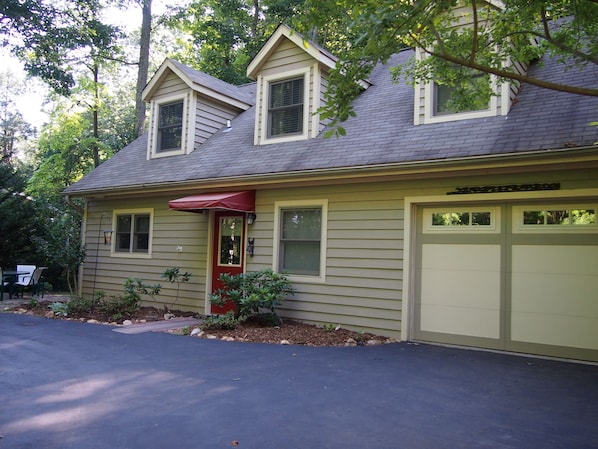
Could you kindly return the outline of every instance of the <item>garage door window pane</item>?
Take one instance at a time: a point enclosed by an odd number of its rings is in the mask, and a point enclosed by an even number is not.
[[[523,210],[523,224],[530,226],[549,226],[553,225],[564,226],[591,225],[595,225],[595,209],[553,209],[549,210]]]

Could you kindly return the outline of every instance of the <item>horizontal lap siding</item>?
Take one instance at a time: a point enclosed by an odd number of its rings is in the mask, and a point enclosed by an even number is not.
[[[204,142],[220,129],[226,126],[227,120],[231,120],[236,116],[235,112],[216,102],[207,99],[199,95],[197,99],[196,110],[195,144],[199,145]]]
[[[208,224],[206,215],[169,211],[166,203],[173,197],[167,197],[156,200],[136,200],[133,207],[126,207],[126,202],[116,201],[103,203],[93,202],[88,206],[86,241],[86,257],[83,267],[83,296],[89,297],[101,290],[110,295],[123,295],[123,283],[129,277],[141,278],[147,285],[162,284],[161,293],[155,297],[155,305],[204,312],[206,288],[207,232]],[[139,209],[154,208],[151,258],[115,257],[110,255],[110,247],[103,244],[103,229],[111,229],[115,232],[115,226],[112,222],[113,209],[127,210],[132,208]],[[169,282],[160,275],[168,268],[177,267],[192,274],[190,281],[180,285],[177,299],[177,285]],[[151,303],[151,297],[143,296],[144,303]],[[176,250],[179,244],[183,249],[182,253]]]
[[[258,218],[249,231],[249,238],[255,238],[255,256],[247,262],[249,271],[272,267],[274,201],[328,199],[328,223],[326,277],[325,283],[294,283],[297,293],[286,302],[280,310],[283,316],[321,323],[332,323],[391,336],[399,337],[401,316],[403,249],[402,237],[403,227],[403,199],[390,183],[383,184],[297,189],[294,194],[290,191],[258,191],[256,202],[256,211]]]

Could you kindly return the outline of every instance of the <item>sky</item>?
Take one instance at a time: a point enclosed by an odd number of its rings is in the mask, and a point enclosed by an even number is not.
[[[27,122],[34,126],[39,130],[44,123],[48,123],[49,111],[44,109],[43,103],[48,91],[47,87],[40,81],[36,79],[28,79],[26,82],[27,88],[27,92],[16,99],[16,106]],[[115,25],[122,26],[127,29],[133,29],[141,27],[141,10],[139,6],[132,6],[127,11],[122,11],[115,8],[107,9],[106,16],[109,22]],[[7,69],[15,76],[23,80],[27,79],[22,63],[16,58],[10,55],[7,49],[0,47],[0,70],[4,71]],[[153,5],[153,12],[158,13],[164,10],[165,6],[163,1],[158,0],[154,0]]]
[[[27,122],[40,129],[42,125],[48,121],[49,114],[49,110],[44,111],[43,103],[46,97],[48,90],[44,83],[36,79],[27,79],[28,92],[18,97],[16,104],[17,108],[21,113]],[[106,9],[105,16],[108,23],[122,27],[127,30],[131,31],[140,28],[142,19],[141,8],[136,2],[131,2],[131,6],[126,10],[121,10],[114,7]],[[23,64],[16,58],[11,56],[6,48],[0,48],[0,70],[8,69],[17,76],[25,81],[26,75],[23,69]],[[173,8],[173,5],[184,5],[188,4],[190,0],[153,0],[152,5],[152,15],[159,15]]]

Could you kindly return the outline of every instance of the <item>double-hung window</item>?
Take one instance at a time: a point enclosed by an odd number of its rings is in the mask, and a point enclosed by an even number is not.
[[[180,150],[182,145],[183,121],[184,102],[182,100],[171,103],[165,104],[159,106],[159,114],[157,136],[157,143],[156,152],[162,152]]]
[[[271,137],[299,134],[303,133],[304,101],[304,77],[270,83],[269,88],[268,119],[268,136]]]
[[[275,244],[278,250],[275,256],[275,264],[274,269],[279,272],[285,272],[292,276],[310,280],[323,281],[325,274],[327,207],[327,201],[320,201],[309,203],[277,203],[276,230]]]
[[[139,254],[149,254],[151,245],[151,222],[152,216],[151,211],[137,211],[132,213],[126,212],[115,212],[116,236],[114,246],[115,253]]]

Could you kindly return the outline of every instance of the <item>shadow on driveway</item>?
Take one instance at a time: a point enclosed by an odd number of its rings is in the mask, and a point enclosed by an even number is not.
[[[84,449],[221,448],[261,449],[482,448],[598,448],[598,366],[577,364],[476,351],[403,343],[372,347],[320,348],[221,342],[152,332],[134,335],[115,333],[107,326],[0,313],[0,448]]]

